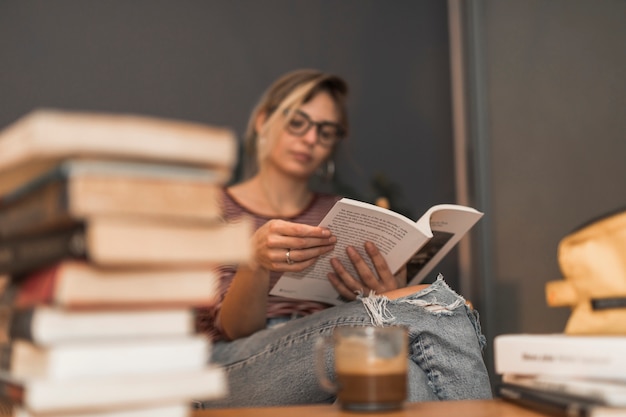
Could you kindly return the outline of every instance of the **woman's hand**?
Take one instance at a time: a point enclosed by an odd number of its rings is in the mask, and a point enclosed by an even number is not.
[[[270,220],[253,234],[252,239],[254,259],[250,264],[239,267],[224,298],[219,317],[219,321],[225,334],[232,340],[247,336],[265,327],[266,321],[267,301],[270,282],[270,276],[269,271],[300,271],[313,264],[320,255],[330,251],[334,246],[336,239],[328,229],[280,220]]]
[[[281,220],[270,220],[255,232],[252,238],[255,266],[272,271],[300,271],[312,265],[319,256],[332,250],[337,239],[331,233],[329,229]]]
[[[354,278],[345,268],[337,258],[331,259],[331,264],[335,272],[328,275],[329,280],[342,297],[349,300],[354,300],[359,293],[365,296],[369,295],[372,290],[377,294],[382,294],[406,286],[407,280],[406,271],[406,267],[401,269],[396,275],[392,274],[384,258],[376,246],[371,242],[365,242],[365,250],[374,265],[375,271],[372,271],[364,260],[353,247],[347,247],[347,254],[359,276]]]

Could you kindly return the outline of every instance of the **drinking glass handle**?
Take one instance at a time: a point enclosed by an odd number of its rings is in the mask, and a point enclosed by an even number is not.
[[[337,384],[332,381],[329,378],[326,371],[326,353],[330,348],[332,341],[332,337],[328,336],[321,337],[316,341],[315,348],[315,370],[318,381],[323,389],[331,393],[337,393]]]

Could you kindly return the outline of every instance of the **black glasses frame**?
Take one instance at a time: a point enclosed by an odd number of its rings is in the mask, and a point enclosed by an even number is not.
[[[287,122],[286,128],[288,132],[299,137],[303,136],[310,130],[312,126],[315,126],[317,135],[317,142],[323,145],[331,146],[338,141],[345,137],[345,129],[341,125],[337,123],[324,121],[325,122],[316,122],[312,120],[310,116],[306,113],[300,110],[296,110],[295,113],[304,118],[307,124],[302,131],[295,131]],[[322,129],[327,126],[335,127],[337,135],[336,139],[331,142],[324,142],[321,138]]]

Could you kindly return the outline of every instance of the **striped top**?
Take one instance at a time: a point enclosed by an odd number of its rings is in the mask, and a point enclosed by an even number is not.
[[[224,297],[230,286],[236,271],[236,265],[221,265],[219,269],[219,275],[218,296],[215,304],[211,307],[197,310],[196,326],[198,331],[208,335],[213,340],[220,340],[226,338],[223,332],[216,323],[216,318],[220,310]],[[268,305],[266,318],[271,318],[297,315],[301,316],[308,315],[329,307],[327,304],[268,295]],[[307,207],[300,213],[292,217],[282,219],[294,222],[312,225],[317,225],[332,207],[341,197],[330,194],[316,193]],[[243,216],[248,216],[254,219],[256,230],[272,218],[258,214],[243,206],[224,188],[222,194],[222,199],[221,203],[223,216],[226,221],[232,221]],[[275,285],[282,272],[270,272],[270,289]]]

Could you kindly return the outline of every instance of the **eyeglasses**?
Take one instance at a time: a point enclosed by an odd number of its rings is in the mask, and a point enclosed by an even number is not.
[[[310,116],[300,110],[296,110],[288,122],[286,126],[287,131],[292,134],[300,137],[306,134],[312,126],[315,126],[317,130],[317,143],[325,147],[331,147],[345,136],[345,129],[339,124],[331,122],[315,122],[311,120]]]

